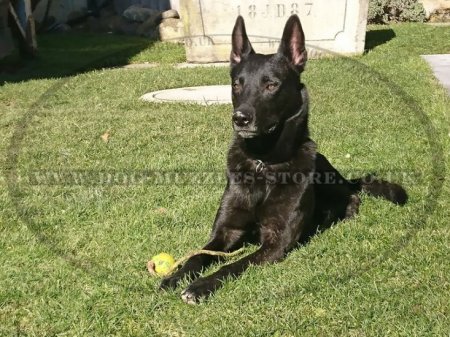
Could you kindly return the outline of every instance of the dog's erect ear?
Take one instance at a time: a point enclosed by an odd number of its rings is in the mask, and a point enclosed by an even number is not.
[[[284,29],[282,39],[278,51],[279,54],[283,54],[301,73],[303,71],[307,60],[307,53],[305,45],[305,38],[303,30],[299,19],[297,15],[292,15],[287,21]]]
[[[232,50],[230,56],[230,60],[232,65],[238,64],[246,57],[251,54],[255,53],[249,40],[246,32],[244,20],[242,16],[238,16],[232,34]]]

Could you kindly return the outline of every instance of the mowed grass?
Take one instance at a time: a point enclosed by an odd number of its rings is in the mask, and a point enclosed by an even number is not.
[[[19,73],[4,75],[0,95],[0,150],[1,156],[0,207],[0,336],[449,336],[449,184],[446,176],[448,171],[450,99],[419,55],[449,51],[450,28],[415,24],[372,27],[369,37],[395,36],[381,45],[370,39],[367,44],[374,47],[361,57],[311,60],[303,77],[311,95],[310,130],[320,149],[338,169],[349,175],[373,172],[402,183],[411,195],[406,207],[397,207],[385,201],[365,196],[358,216],[314,237],[310,243],[290,253],[283,263],[262,267],[251,267],[239,280],[227,281],[215,296],[197,306],[188,306],[179,299],[182,288],[172,292],[158,292],[159,280],[148,275],[145,262],[157,253],[167,252],[179,258],[206,243],[224,185],[224,180],[161,184],[138,180],[143,171],[190,173],[192,178],[210,172],[220,177],[224,171],[226,153],[232,132],[230,122],[231,106],[197,106],[182,104],[154,104],[142,102],[137,98],[150,90],[187,86],[229,83],[228,68],[175,69],[171,64],[182,61],[182,47],[123,37],[42,36],[40,59],[27,64]],[[83,172],[87,178],[82,182],[67,176],[60,182],[34,175],[47,172],[69,174]],[[161,63],[154,69],[103,68],[144,60]],[[107,173],[117,181],[101,183]],[[100,137],[108,130],[110,137],[107,144]]]

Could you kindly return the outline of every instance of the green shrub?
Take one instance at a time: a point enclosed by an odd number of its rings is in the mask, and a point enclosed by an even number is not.
[[[425,11],[421,3],[417,0],[369,0],[369,6],[368,19],[369,23],[378,23],[401,22],[407,21],[422,22],[425,20]]]

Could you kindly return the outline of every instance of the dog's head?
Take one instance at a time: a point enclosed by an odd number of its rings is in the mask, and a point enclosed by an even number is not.
[[[255,53],[246,33],[244,20],[240,15],[237,19],[232,34],[232,50],[230,55],[232,88],[232,99],[234,110],[232,119],[234,129],[242,138],[251,138],[272,133],[287,119],[297,112],[301,106],[300,81],[299,77],[304,68],[307,58],[304,33],[298,16],[292,15],[286,23],[277,54],[265,55]]]

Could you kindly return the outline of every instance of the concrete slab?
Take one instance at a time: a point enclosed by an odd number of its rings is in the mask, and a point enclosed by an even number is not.
[[[129,69],[145,69],[158,67],[160,65],[157,63],[152,63],[146,62],[148,63],[142,63],[128,64],[122,67],[122,68]]]
[[[198,68],[196,67],[208,68],[221,67],[219,68],[225,67],[229,67],[231,63],[227,62],[205,63],[191,63],[186,62],[182,63],[174,64],[173,67],[178,69],[191,68]],[[134,63],[125,65],[120,68],[129,69],[141,69],[154,68],[160,66],[160,64],[155,62],[147,62],[143,63]]]
[[[450,26],[450,22],[428,22],[424,24],[426,24],[426,25],[439,27],[443,27]]]
[[[421,55],[430,65],[433,70],[435,76],[447,90],[450,96],[450,54],[442,54],[438,55]]]
[[[231,104],[231,89],[230,85],[214,85],[210,86],[187,87],[170,89],[152,92],[145,94],[141,97],[142,100],[151,102],[170,103],[180,102],[187,103],[204,105],[221,104]]]
[[[222,62],[202,63],[193,63],[183,62],[185,63],[180,63],[175,66],[175,67],[180,69],[187,68],[207,67],[213,67],[211,68],[218,67],[229,67],[231,63],[227,62]]]

